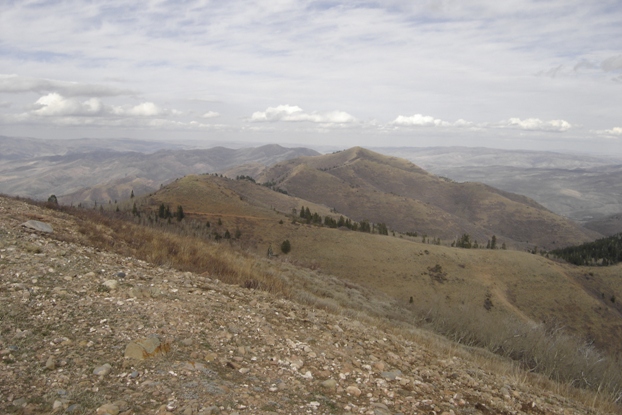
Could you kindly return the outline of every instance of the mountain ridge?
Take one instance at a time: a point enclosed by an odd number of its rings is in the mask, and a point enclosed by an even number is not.
[[[525,246],[529,244],[547,248],[591,240],[601,235],[596,232],[582,228],[570,221],[554,214],[536,202],[526,197],[499,190],[480,183],[457,183],[435,176],[406,160],[385,156],[359,147],[332,154],[294,159],[279,163],[265,170],[259,177],[259,181],[274,182],[289,193],[311,201],[329,206],[357,220],[370,220],[377,223],[386,223],[391,228],[401,232],[415,232],[445,239],[454,239],[466,232],[483,244],[494,235],[505,237]]]

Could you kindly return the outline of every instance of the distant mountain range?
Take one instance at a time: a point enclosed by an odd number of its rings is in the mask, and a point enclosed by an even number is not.
[[[556,213],[586,224],[592,221],[597,221],[593,228],[609,234],[620,232],[619,224],[611,233],[607,227],[599,224],[604,220],[611,225],[614,221],[605,219],[609,216],[622,213],[622,158],[599,156],[578,155],[547,152],[490,149],[486,148],[449,147],[422,148],[407,147],[409,148],[378,148],[381,153],[405,158],[435,174],[447,177],[460,182],[481,182],[503,190],[528,196],[552,211]]]
[[[0,137],[0,193],[42,199],[46,199],[54,193],[62,204],[101,203],[128,198],[133,190],[136,195],[155,190],[165,183],[188,174],[213,173],[250,163],[261,165],[269,165],[285,159],[320,154],[313,150],[302,148],[286,148],[275,144],[252,148],[232,149],[221,147],[187,150],[177,149],[174,144],[167,147],[163,144],[131,140],[42,140]]]
[[[258,178],[267,167],[277,162],[302,156],[319,155],[316,151],[305,148],[289,148],[273,145],[251,148],[232,149],[223,147],[197,148],[207,143],[184,143],[123,139],[44,140],[29,138],[0,136],[0,193],[45,199],[54,193],[63,204],[104,203],[129,197],[132,191],[137,195],[151,192],[174,179],[189,174],[212,173],[217,172],[232,177],[246,175]],[[388,147],[376,149],[383,154],[405,158],[433,174],[459,182],[480,182],[508,192],[525,195],[551,211],[579,222],[600,233],[609,235],[622,231],[622,222],[618,219],[622,211],[622,159],[546,152],[457,147],[418,148],[414,147],[395,148]]]

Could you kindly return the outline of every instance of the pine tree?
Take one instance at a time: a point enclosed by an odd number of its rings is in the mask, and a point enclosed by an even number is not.
[[[291,250],[291,244],[289,240],[286,240],[282,242],[281,247],[281,251],[285,254],[289,253]]]
[[[185,216],[183,209],[181,205],[179,205],[177,209],[176,218],[177,216],[177,221],[181,221]]]
[[[131,193],[130,198],[134,198],[134,193],[132,189]]]

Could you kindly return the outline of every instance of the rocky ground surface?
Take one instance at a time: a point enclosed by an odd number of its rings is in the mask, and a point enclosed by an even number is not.
[[[216,277],[184,273],[66,241],[63,235],[78,234],[72,217],[10,199],[0,198],[0,413],[113,414],[375,414],[585,414],[593,411],[554,393],[543,391],[515,377],[507,377],[478,368],[471,360],[425,346],[350,319],[314,310],[262,292],[223,284]],[[44,221],[54,229],[50,234],[21,226],[28,220]]]

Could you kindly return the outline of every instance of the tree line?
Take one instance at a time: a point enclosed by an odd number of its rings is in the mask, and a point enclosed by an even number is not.
[[[299,218],[306,222],[308,224],[314,224],[320,226],[325,226],[331,228],[339,228],[344,227],[350,230],[371,233],[375,233],[383,235],[388,235],[389,231],[387,225],[383,223],[372,223],[367,220],[357,222],[342,216],[338,219],[332,217],[327,215],[323,219],[317,212],[311,213],[309,207],[302,206],[298,214]],[[295,208],[293,214],[296,215]]]
[[[605,266],[617,264],[622,261],[622,233],[617,234],[609,237],[602,238],[592,242],[584,243],[580,245],[563,248],[550,251],[551,254],[568,262],[577,265],[593,265]]]

